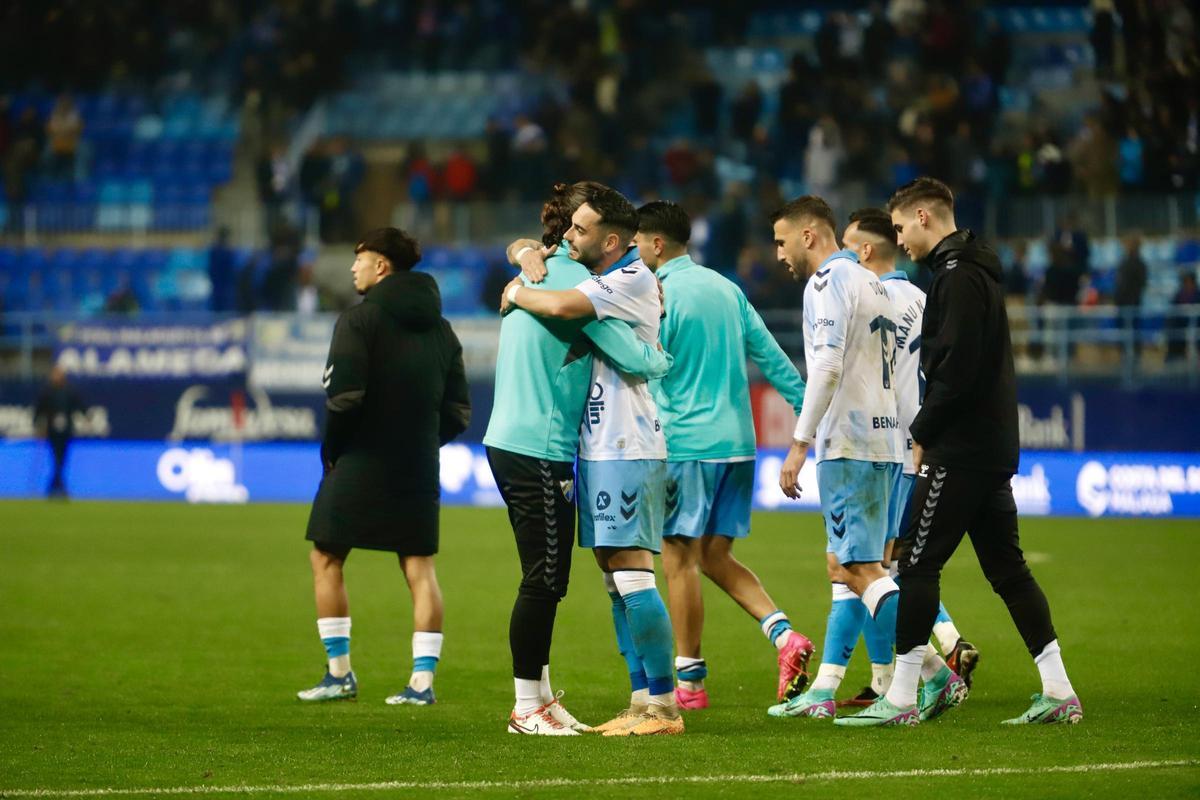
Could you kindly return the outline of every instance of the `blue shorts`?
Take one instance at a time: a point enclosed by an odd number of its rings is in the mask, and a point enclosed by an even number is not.
[[[663,535],[697,538],[707,535],[718,535],[734,538],[744,538],[749,535],[751,507],[755,476],[755,461],[730,462],[732,463],[693,461],[667,463],[666,508],[666,526]]]
[[[817,464],[818,485],[828,541],[827,552],[835,554],[840,564],[882,562],[884,545],[891,527],[891,498],[896,489],[902,463],[871,462],[849,459],[832,459]]]
[[[915,474],[905,474],[902,470],[898,477],[890,503],[890,513],[891,523],[887,536],[888,541],[902,537],[906,531],[912,492],[915,481]]]
[[[643,549],[660,553],[665,510],[666,462],[659,460],[606,461],[587,461],[581,459],[578,463],[579,546],[588,548],[607,547],[626,549]]]

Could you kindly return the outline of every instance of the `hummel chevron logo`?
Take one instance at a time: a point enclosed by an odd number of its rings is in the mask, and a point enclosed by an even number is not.
[[[844,512],[840,514],[830,512],[830,517],[832,522],[836,525],[841,523],[845,516]]]
[[[831,267],[827,267],[826,269],[820,270],[816,273],[816,277],[821,278],[827,276],[831,270]]]
[[[820,292],[828,285],[828,281],[816,283],[815,282],[814,287],[815,291]]]
[[[623,268],[619,271],[623,274],[630,275],[637,274],[639,268],[635,267],[626,267],[628,268]]]
[[[323,371],[322,384],[324,388],[328,388],[331,383],[331,377],[335,366],[331,364]]]
[[[840,539],[844,537],[845,533],[845,526],[844,525],[838,526],[832,528],[833,534]]]
[[[620,508],[620,512],[623,518],[627,521],[631,520],[636,513],[636,506],[629,508],[623,506]]]
[[[622,490],[621,495],[622,502],[627,505],[630,505],[636,502],[637,498],[637,491],[632,492],[631,494],[627,494]]]

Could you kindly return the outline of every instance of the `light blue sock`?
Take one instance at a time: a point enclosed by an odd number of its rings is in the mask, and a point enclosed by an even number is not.
[[[844,584],[832,583],[833,599],[827,621],[826,635],[821,662],[845,667],[849,662],[867,616],[867,610],[856,595]]]
[[[626,604],[619,593],[614,589],[608,592],[612,603],[611,607],[612,615],[619,651],[625,660],[627,665],[632,691],[637,691],[648,687],[647,676],[640,657],[634,645],[627,616]],[[611,579],[610,575],[606,574],[606,584]]]
[[[864,612],[863,633],[869,657],[872,664],[891,664],[893,660],[893,649],[892,637],[887,636],[880,628],[878,624],[866,611],[865,605],[863,608]]]
[[[935,619],[935,624],[939,623],[948,622],[952,623],[953,621],[947,610],[943,604],[939,602],[939,608],[937,616]]]
[[[675,669],[677,681],[700,682],[706,679],[708,674],[706,662],[704,659],[698,659],[683,657],[677,657],[675,660]]]
[[[882,641],[886,639],[888,649],[894,648],[899,595],[899,585],[890,577],[884,577],[873,582],[867,587],[862,596],[862,602],[869,613]]]
[[[349,654],[350,646],[350,637],[328,637],[322,639],[322,643],[325,649],[327,658],[331,659]]]
[[[790,621],[786,614],[780,610],[777,609],[758,621],[759,622],[761,630],[769,641],[779,647],[775,642],[783,635],[792,630]]]
[[[621,570],[613,573],[613,577],[623,600],[632,641],[640,658],[647,680],[649,695],[654,696],[672,693],[674,689],[673,667],[672,662],[673,634],[667,609],[654,583],[654,573],[641,570]]]

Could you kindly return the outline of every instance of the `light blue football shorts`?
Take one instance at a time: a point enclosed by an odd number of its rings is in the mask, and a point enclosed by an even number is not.
[[[578,463],[579,546],[586,548],[608,547],[626,549],[644,549],[656,553],[661,552],[665,507],[666,462],[661,460],[589,461],[581,459]]]
[[[750,531],[750,518],[755,476],[755,462],[751,460],[730,463],[697,461],[669,462],[667,467],[665,536],[697,538],[707,535],[718,535],[734,538],[746,538]]]
[[[896,491],[902,463],[871,462],[849,459],[831,459],[817,464],[818,485],[827,536],[827,552],[835,554],[840,564],[881,562],[884,554],[884,544],[893,525],[891,497]]]

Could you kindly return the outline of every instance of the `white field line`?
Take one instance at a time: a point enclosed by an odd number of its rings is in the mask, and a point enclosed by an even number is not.
[[[1039,767],[1006,767],[966,769],[923,769],[876,771],[831,771],[807,773],[704,775],[696,776],[634,776],[619,778],[578,779],[560,778],[502,781],[392,781],[353,783],[323,783],[299,785],[206,785],[153,788],[127,788],[115,787],[68,790],[46,789],[0,789],[0,798],[54,797],[165,796],[217,794],[286,794],[353,791],[438,790],[472,791],[493,789],[513,791],[549,788],[578,788],[596,786],[800,783],[815,781],[873,780],[942,777],[980,777],[1014,775],[1074,774],[1100,772],[1114,772],[1200,766],[1200,759],[1137,761]]]

